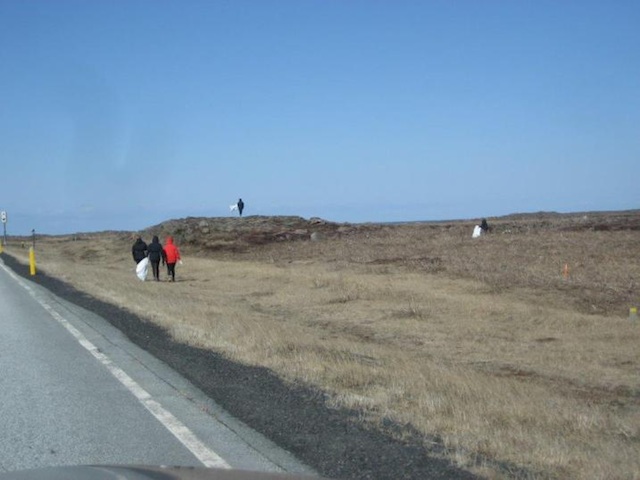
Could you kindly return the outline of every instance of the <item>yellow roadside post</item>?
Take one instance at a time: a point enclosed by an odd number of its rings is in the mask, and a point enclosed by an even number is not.
[[[3,210],[3,211],[0,212],[0,221],[2,222],[3,226],[3,236],[1,240],[0,241],[0,253],[4,252],[3,251],[4,245],[6,244],[7,236],[6,230],[7,220],[7,212]]]
[[[36,272],[35,251],[33,247],[30,247],[29,253],[30,269],[30,273],[32,276],[36,274]]]

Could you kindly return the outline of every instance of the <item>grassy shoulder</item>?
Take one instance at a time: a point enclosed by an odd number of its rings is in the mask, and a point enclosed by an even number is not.
[[[48,237],[38,241],[37,260],[41,269],[102,300],[119,305],[166,329],[179,341],[218,352],[237,362],[268,367],[287,382],[312,386],[328,393],[334,405],[360,410],[362,422],[384,430],[389,423],[406,424],[423,433],[426,442],[439,438],[449,459],[492,479],[511,476],[497,466],[505,462],[542,477],[601,478],[631,478],[640,468],[640,395],[640,327],[625,317],[631,302],[639,300],[638,232],[632,229],[567,228],[566,220],[544,219],[535,224],[530,219],[495,222],[496,230],[485,238],[472,239],[467,224],[323,227],[321,240],[310,242],[308,229],[290,219],[272,228],[244,223],[245,235],[225,224],[225,236],[215,237],[216,219],[160,225],[145,234],[174,232],[183,248],[184,265],[178,266],[176,283],[140,282],[133,273],[130,233],[114,232],[69,237]],[[26,262],[26,249],[9,245],[8,253]],[[570,265],[569,275],[563,274],[563,265]]]

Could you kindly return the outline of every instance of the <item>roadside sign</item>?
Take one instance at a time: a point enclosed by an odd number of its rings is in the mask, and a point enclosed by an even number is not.
[[[1,213],[0,211],[0,219],[2,222],[3,223],[7,223],[7,216],[6,211],[2,211]]]

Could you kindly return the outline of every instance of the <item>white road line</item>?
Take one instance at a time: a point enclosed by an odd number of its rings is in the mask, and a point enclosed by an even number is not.
[[[80,344],[109,370],[111,374],[131,392],[145,408],[195,456],[205,467],[230,469],[232,467],[212,450],[202,443],[193,432],[167,410],[125,372],[113,363],[109,357],[103,353],[78,330],[48,304],[36,296],[32,288],[13,272],[0,262],[1,267],[21,285],[49,314],[72,334]]]

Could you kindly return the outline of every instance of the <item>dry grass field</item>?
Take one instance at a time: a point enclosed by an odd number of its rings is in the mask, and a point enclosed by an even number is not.
[[[409,425],[424,434],[425,442],[441,441],[452,461],[487,478],[640,479],[640,324],[629,320],[629,307],[640,307],[640,211],[570,215],[544,214],[489,218],[492,233],[472,240],[473,222],[343,225],[285,217],[173,220],[141,232],[147,242],[153,233],[175,235],[185,263],[177,267],[177,282],[140,282],[133,273],[132,232],[110,232],[38,238],[38,268],[96,297],[121,306],[168,329],[177,340],[220,352],[237,362],[266,366],[288,382],[310,385],[328,393],[334,405],[358,409],[363,423],[384,430],[391,424]],[[7,253],[27,262],[27,252],[16,240],[8,246]]]

